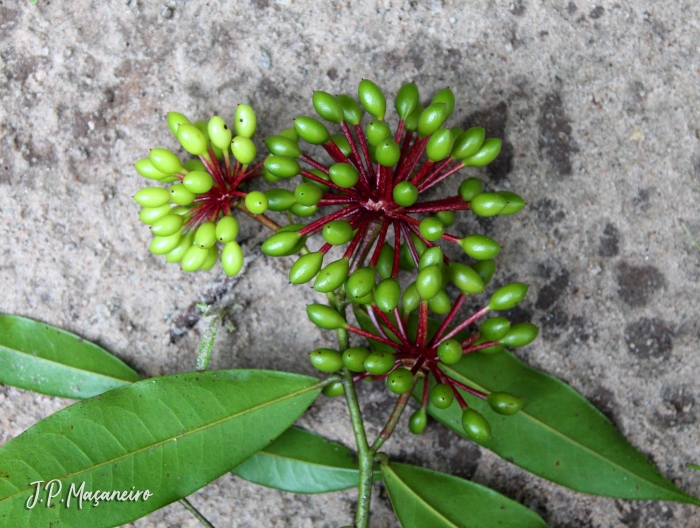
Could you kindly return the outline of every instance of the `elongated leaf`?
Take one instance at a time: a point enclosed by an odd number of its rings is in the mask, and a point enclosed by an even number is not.
[[[273,488],[296,493],[322,493],[340,490],[358,486],[359,478],[357,455],[349,449],[337,443],[329,441],[318,435],[293,426],[285,432],[271,444],[254,455],[233,470],[234,474],[251,482]],[[377,481],[381,478],[377,473]]]
[[[382,465],[383,477],[394,509],[403,528],[546,528],[547,524],[534,512],[518,503],[490,489],[473,482],[435,471],[404,464],[391,463]]]
[[[189,494],[225,473],[265,446],[290,426],[315,399],[323,385],[317,379],[288,373],[250,370],[232,370],[182,374],[145,380],[75,404],[47,418],[0,448],[0,527],[39,526],[85,527],[110,527],[132,521]],[[101,500],[95,507],[84,501],[81,511],[76,497],[70,495],[83,484],[85,492],[147,490],[153,494],[149,499],[123,502]],[[46,490],[39,495],[45,500],[29,509],[35,489],[31,482],[53,480],[61,484],[61,493],[48,508]]]
[[[140,376],[117,358],[100,347],[64,330],[23,317],[10,315],[0,315],[0,383],[45,394],[79,399],[88,398],[126,384],[139,381]]]

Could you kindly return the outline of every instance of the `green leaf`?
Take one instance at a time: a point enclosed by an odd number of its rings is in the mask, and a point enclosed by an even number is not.
[[[358,486],[359,478],[357,455],[349,449],[337,443],[329,441],[318,435],[293,426],[285,432],[271,444],[251,457],[233,470],[234,474],[251,482],[273,488],[296,493],[322,493],[340,490]],[[381,476],[377,473],[376,480],[380,480]]]
[[[288,428],[319,394],[324,383],[314,378],[281,372],[248,370],[231,370],[181,374],[141,381],[75,404],[45,419],[0,448],[0,518],[3,526],[109,527],[130,522],[190,494],[233,468],[262,448]],[[153,494],[148,500],[101,502],[95,507],[85,500],[81,511],[74,496],[67,503],[71,489],[78,489],[84,481],[84,492],[146,490]],[[30,509],[25,506],[35,490],[31,482],[57,479],[63,489],[49,508],[43,488],[40,497],[45,500]]]
[[[88,398],[115,388],[140,380],[140,376],[117,358],[100,347],[64,330],[23,317],[10,315],[0,315],[0,383],[49,395],[80,399]]]
[[[537,514],[524,506],[484,486],[449,475],[426,469],[402,464],[391,463],[382,465],[383,477],[394,509],[403,528],[540,528],[548,526]]]

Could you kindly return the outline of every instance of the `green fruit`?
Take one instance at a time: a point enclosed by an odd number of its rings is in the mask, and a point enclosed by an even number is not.
[[[373,120],[366,126],[366,134],[367,140],[371,145],[376,147],[382,141],[393,136],[388,124],[383,121]]]
[[[385,279],[390,277],[392,272],[394,255],[394,248],[388,244],[384,244],[381,250],[379,258],[377,264],[377,272],[381,278]]]
[[[450,280],[465,294],[481,293],[484,289],[484,284],[478,273],[472,268],[463,264],[455,262],[452,262],[449,267]]]
[[[490,138],[485,140],[483,144],[477,153],[463,160],[463,164],[466,166],[470,166],[479,167],[484,166],[492,162],[500,152],[502,145],[501,140],[494,138]]]
[[[264,162],[264,168],[276,177],[285,179],[293,177],[301,173],[301,168],[299,164],[295,159],[284,156],[271,155],[267,157]]]
[[[209,138],[212,144],[223,151],[227,150],[231,144],[232,138],[233,136],[231,131],[228,126],[222,118],[218,116],[214,116],[208,121],[207,129]]]
[[[455,106],[455,98],[454,94],[450,88],[444,88],[437,93],[432,99],[431,104],[443,103],[446,107],[447,114],[446,119],[449,118],[453,111]]]
[[[165,189],[157,187],[149,187],[139,190],[134,196],[134,200],[143,207],[150,208],[157,208],[166,204],[167,204],[170,199],[170,193]]]
[[[402,305],[405,312],[409,313],[417,309],[420,303],[421,299],[417,292],[416,283],[414,282],[409,285],[405,290],[403,296]]]
[[[455,220],[455,215],[454,211],[440,211],[435,214],[435,218],[437,218],[445,227],[449,227],[454,224]]]
[[[399,367],[390,374],[387,378],[387,386],[390,391],[396,394],[400,395],[410,391],[412,389],[414,381],[414,377],[410,370],[404,367]]]
[[[313,105],[317,113],[324,119],[330,122],[338,124],[343,120],[343,109],[336,99],[329,93],[322,91],[317,91],[313,93],[312,99]]]
[[[176,247],[168,253],[166,254],[166,258],[167,262],[172,263],[179,263],[182,259],[187,251],[192,245],[194,238],[194,234],[190,232],[186,235],[181,237],[180,241]]]
[[[265,181],[269,183],[276,183],[280,181],[282,179],[275,176],[265,169],[263,168],[262,174]]]
[[[406,130],[414,132],[418,129],[419,118],[422,113],[424,109],[421,103],[419,101],[413,112],[406,118],[405,125]]]
[[[182,227],[184,220],[182,216],[175,214],[168,214],[161,217],[153,223],[152,228],[154,235],[165,237],[169,236],[179,231]]]
[[[169,150],[160,148],[150,150],[149,158],[153,166],[159,171],[166,174],[182,173],[184,170],[178,157]]]
[[[500,345],[496,345],[479,350],[479,353],[487,355],[491,355],[496,354],[501,352],[506,349],[505,348],[504,346],[499,344]]]
[[[411,82],[403,85],[397,93],[395,100],[395,109],[400,119],[405,120],[414,112],[419,103],[419,91],[415,83]]]
[[[484,260],[491,259],[499,253],[501,247],[492,239],[484,235],[471,235],[460,240],[460,244],[467,255],[477,260]]]
[[[331,135],[331,139],[346,157],[351,155],[352,149],[349,142],[345,136],[339,134]]]
[[[268,206],[268,199],[266,195],[262,192],[258,191],[252,191],[247,194],[245,198],[245,205],[248,210],[252,213],[257,214],[263,214],[267,210]]]
[[[302,116],[294,119],[294,127],[300,138],[311,144],[322,144],[328,142],[330,139],[330,135],[326,127],[319,121],[314,118],[306,116]]]
[[[295,188],[293,196],[294,196],[296,202],[303,206],[309,207],[317,205],[322,198],[323,192],[319,186],[313,183],[301,183]],[[291,203],[290,207],[295,204]]]
[[[514,193],[507,191],[499,191],[495,193],[502,197],[506,202],[505,206],[498,214],[501,216],[511,215],[516,213],[526,206],[526,204],[522,197]]]
[[[387,373],[394,367],[395,361],[394,355],[392,353],[384,352],[373,352],[365,359],[364,364],[365,370],[372,375],[382,375]]]
[[[384,119],[386,112],[386,100],[380,88],[373,82],[363,78],[358,87],[358,97],[361,104],[369,114],[380,120]]]
[[[421,235],[427,240],[432,241],[436,241],[442,238],[444,231],[444,225],[437,218],[433,217],[427,217],[421,221],[419,228]]]
[[[478,412],[470,408],[464,410],[462,418],[462,424],[466,434],[471,439],[478,442],[482,442],[491,439],[491,429],[489,424],[485,418]]]
[[[329,306],[320,304],[312,304],[307,306],[307,314],[311,322],[323,329],[330,330],[334,330],[348,327],[347,323],[340,313]]]
[[[393,139],[389,138],[381,141],[377,147],[376,146],[375,155],[378,162],[385,167],[394,167],[398,162],[401,155],[401,147]]]
[[[289,274],[289,279],[292,284],[303,284],[315,277],[321,268],[323,259],[323,254],[319,252],[313,252],[300,257],[291,268]]]
[[[272,211],[284,211],[289,209],[297,202],[295,194],[285,189],[276,188],[265,191],[265,194],[268,199],[268,208]]]
[[[483,217],[491,217],[499,214],[506,205],[506,200],[497,194],[495,193],[482,193],[473,197],[470,202],[470,209],[477,215]]]
[[[452,389],[447,384],[439,383],[430,388],[430,400],[433,405],[434,406],[440,409],[446,409],[451,406],[454,400],[454,395]]]
[[[409,248],[407,244],[403,243],[400,249],[400,269],[405,271],[409,271],[415,268],[415,262]]]
[[[460,185],[457,193],[461,196],[463,201],[468,202],[472,200],[476,196],[481,193],[483,189],[483,185],[481,181],[477,178],[472,177],[464,180]]]
[[[150,245],[149,249],[153,254],[160,255],[168,253],[177,247],[182,237],[181,230],[168,236],[155,236]]]
[[[244,136],[235,136],[230,145],[234,157],[243,165],[249,165],[255,158],[257,153],[256,148],[252,140]]]
[[[418,197],[418,191],[415,185],[407,181],[402,181],[395,186],[392,193],[395,202],[402,207],[408,207],[414,204]]]
[[[237,237],[239,229],[238,221],[232,216],[224,216],[216,223],[215,236],[219,242],[226,243],[232,242]]]
[[[329,190],[330,188],[329,186],[314,180],[310,179],[303,175],[302,179],[304,183],[311,183],[318,186],[324,192]],[[329,175],[317,169],[313,169],[309,171],[309,172],[321,179],[327,181],[331,180],[330,179]]]
[[[193,272],[201,268],[209,254],[209,250],[192,244],[185,253],[181,262],[181,267],[183,271],[189,272]],[[181,125],[180,129],[186,125]]]
[[[416,288],[419,296],[425,300],[430,300],[438,294],[442,287],[442,275],[438,266],[432,265],[434,266],[428,266],[419,272],[416,282]]]
[[[418,267],[419,271],[423,269],[428,266],[434,265],[442,268],[444,264],[444,258],[442,250],[436,246],[425,251],[420,258]]]
[[[267,255],[275,257],[288,255],[291,250],[293,250],[302,238],[297,232],[280,231],[274,234],[270,237],[262,244],[261,249]]]
[[[160,218],[168,214],[172,211],[172,206],[168,203],[165,204],[158,207],[150,207],[144,208],[140,211],[139,216],[139,220],[145,224],[149,225],[153,224]]]
[[[410,416],[409,421],[409,428],[410,432],[414,434],[418,434],[422,433],[425,429],[427,424],[427,417],[425,409],[420,408],[416,411]]]
[[[343,367],[342,356],[337,350],[326,348],[322,348],[314,351],[310,354],[310,361],[314,367],[323,372],[330,373],[339,370]]]
[[[149,158],[143,158],[136,162],[134,165],[138,173],[144,177],[152,180],[159,181],[167,177],[168,175],[156,169]]]
[[[167,122],[170,129],[173,135],[177,137],[177,133],[179,125],[184,123],[191,124],[188,118],[182,114],[177,112],[169,112],[167,115]]]
[[[219,256],[218,246],[213,246],[209,248],[208,255],[204,262],[200,268],[201,270],[206,271],[212,268],[218,260]]]
[[[288,128],[284,129],[279,133],[279,135],[290,139],[294,141],[294,142],[298,142],[299,137],[296,131],[293,127]]]
[[[375,285],[375,268],[367,267],[362,268],[358,268],[353,274],[349,276],[346,287],[346,290],[351,297],[356,298],[360,298],[365,296],[373,290]]]
[[[539,331],[537,326],[531,323],[526,322],[522,323],[519,323],[512,326],[506,336],[500,339],[500,344],[511,347],[521,347],[530,344],[537,336]]]
[[[188,171],[206,171],[206,167],[200,159],[196,158],[192,158],[184,162],[183,167]]]
[[[280,135],[272,136],[265,139],[265,144],[272,155],[283,156],[296,159],[301,156],[301,151],[296,140],[291,139]]]
[[[513,395],[505,392],[493,392],[487,396],[487,402],[494,412],[503,415],[509,416],[515,414],[521,410],[524,402],[522,398]]]
[[[329,293],[342,285],[348,277],[349,265],[349,260],[346,258],[342,258],[329,264],[319,272],[314,283],[314,288],[321,293]]]
[[[318,207],[316,206],[304,206],[300,204],[296,203],[289,210],[295,215],[304,218],[312,216],[317,213]]]
[[[433,133],[430,137],[426,146],[426,154],[429,160],[433,162],[441,161],[447,158],[451,153],[453,142],[450,130],[442,128]]]
[[[502,311],[510,309],[514,307],[522,301],[527,293],[529,286],[523,283],[514,282],[501,287],[493,294],[488,304],[489,309]]]
[[[454,127],[450,128],[450,133],[452,137],[453,143],[464,133],[464,130],[460,127],[456,126],[458,127]]]
[[[356,298],[350,296],[352,301],[358,304],[365,305],[374,305],[374,297],[373,292],[371,292],[366,295],[362,297]]]
[[[344,94],[339,94],[336,99],[343,109],[344,119],[349,125],[356,125],[360,123],[363,113],[359,104],[351,96]]]
[[[208,192],[214,186],[214,181],[211,175],[208,172],[196,170],[198,171],[192,171],[187,174],[182,181],[182,183],[187,190],[196,194],[202,194]]]
[[[336,163],[329,168],[329,177],[335,184],[343,188],[351,188],[359,181],[359,174],[356,168],[351,165],[343,163]]]
[[[256,115],[252,107],[246,104],[239,104],[235,111],[234,120],[234,128],[236,135],[251,138],[255,133],[257,121]]]
[[[384,312],[389,312],[394,310],[398,306],[401,296],[401,288],[397,279],[389,278],[381,281],[374,289],[374,297],[377,307]]]
[[[445,290],[441,289],[436,296],[429,300],[428,305],[430,310],[435,313],[439,315],[444,315],[450,312],[451,308],[451,302],[449,296]]]
[[[478,126],[469,129],[461,134],[455,141],[451,153],[451,157],[456,160],[462,160],[470,157],[477,153],[484,142],[485,134],[485,128]]]
[[[329,384],[325,386],[322,390],[323,394],[328,397],[336,397],[340,396],[344,394],[344,387],[342,383],[338,381]]]
[[[345,366],[350,370],[354,372],[365,372],[364,362],[371,352],[366,348],[362,347],[352,347],[354,348],[349,348],[343,353],[342,360]]]
[[[496,260],[488,259],[487,260],[479,261],[470,265],[473,270],[477,272],[482,281],[483,285],[486,286],[490,281],[495,271],[496,264],[495,261]]]
[[[428,106],[420,115],[418,119],[418,124],[417,129],[420,138],[425,137],[430,135],[437,131],[444,123],[448,117],[446,104],[442,103],[436,103]]]
[[[495,317],[486,320],[481,326],[479,330],[480,337],[485,341],[498,341],[506,335],[510,329],[511,325],[507,318],[499,317]]]
[[[354,234],[353,228],[351,227],[350,223],[345,220],[337,220],[327,223],[322,229],[322,235],[326,242],[335,246],[342,245],[348,242],[353,238]]]
[[[182,184],[174,184],[170,189],[170,200],[174,203],[178,205],[188,205],[192,203],[196,197],[196,195],[190,191]]]
[[[462,357],[462,348],[459,341],[453,339],[449,339],[442,342],[438,347],[437,353],[440,360],[441,361],[446,364],[453,364],[458,362]]]
[[[221,258],[222,266],[227,276],[234,276],[239,273],[243,266],[243,253],[239,244],[235,241],[232,241],[225,244],[221,254]]]
[[[191,154],[199,156],[203,156],[207,154],[208,150],[208,142],[204,134],[194,124],[183,123],[179,125],[177,132],[177,138],[184,149]]]
[[[204,223],[199,226],[195,233],[195,237],[194,242],[199,247],[208,249],[213,246],[216,242],[216,227],[214,222],[210,221]]]

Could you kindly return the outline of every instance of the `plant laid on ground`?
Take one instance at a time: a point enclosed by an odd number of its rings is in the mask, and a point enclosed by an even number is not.
[[[309,360],[326,378],[260,370],[206,371],[222,312],[215,311],[201,344],[195,372],[138,381],[138,374],[102,349],[63,331],[20,317],[0,316],[0,382],[47,394],[85,399],[45,419],[0,449],[0,526],[112,526],[131,521],[178,499],[205,525],[212,526],[184,497],[228,471],[252,482],[296,493],[319,493],[357,487],[359,495],[354,527],[367,528],[372,484],[383,480],[402,527],[524,527],[547,526],[535,512],[485,487],[460,478],[390,460],[381,449],[394,433],[412,395],[419,404],[407,422],[410,433],[421,434],[430,414],[452,430],[537,475],[581,492],[627,499],[658,499],[700,504],[699,500],[676,488],[618,433],[609,420],[566,384],[519,361],[507,348],[527,346],[538,334],[531,323],[512,324],[504,313],[484,319],[491,312],[506,312],[523,300],[529,287],[519,281],[489,289],[499,245],[480,233],[461,237],[448,233],[459,210],[485,217],[517,213],[526,203],[511,191],[484,192],[480,179],[467,177],[454,197],[421,200],[420,195],[464,168],[488,165],[500,153],[500,140],[486,138],[484,128],[444,127],[456,104],[451,90],[443,89],[423,108],[416,85],[404,84],[394,100],[398,123],[394,132],[386,121],[387,100],[371,80],[361,81],[357,98],[315,91],[312,103],[320,117],[340,128],[334,136],[316,117],[299,116],[292,127],[264,140],[271,155],[255,165],[255,114],[246,104],[237,107],[233,133],[221,118],[192,123],[178,112],[167,115],[170,129],[193,159],[183,162],[167,149],[155,149],[135,166],[143,176],[172,187],[151,186],[136,193],[142,219],[155,233],[150,250],[189,271],[212,269],[220,257],[224,273],[235,276],[244,264],[233,211],[239,209],[275,232],[261,246],[268,256],[300,255],[288,273],[291,284],[312,283],[329,301],[307,306],[308,318],[322,329],[337,332],[338,347],[310,351]],[[357,452],[292,425],[320,393],[346,398]],[[382,381],[398,399],[376,440],[368,441],[355,386],[366,381]],[[293,191],[277,187],[264,192],[244,189],[258,175],[271,183],[302,176]],[[440,243],[461,247],[470,261],[447,258]],[[462,310],[488,288],[491,296],[465,318]],[[282,226],[264,214],[286,212],[288,224]],[[350,346],[350,333],[367,339],[366,346]]]

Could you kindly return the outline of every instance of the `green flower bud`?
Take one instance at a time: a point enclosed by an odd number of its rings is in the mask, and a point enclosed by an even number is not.
[[[149,158],[143,158],[135,163],[134,165],[138,173],[144,177],[152,180],[159,181],[168,176],[168,175],[156,169]]]
[[[374,289],[374,297],[377,307],[384,312],[389,312],[394,310],[398,306],[401,296],[401,288],[397,279],[389,278],[381,281]]]
[[[185,253],[181,262],[181,267],[183,271],[189,272],[193,272],[201,268],[209,255],[209,250],[192,244]],[[180,130],[183,125],[181,125]]]
[[[291,268],[289,274],[289,279],[292,284],[303,284],[315,277],[321,268],[323,259],[323,254],[319,252],[313,252],[300,257]]]
[[[268,200],[268,208],[273,211],[283,211],[287,210],[297,202],[294,193],[291,192],[285,189],[275,188],[264,192]]]
[[[184,123],[191,124],[189,119],[181,113],[175,112],[169,112],[167,115],[167,122],[170,129],[173,135],[177,138],[177,133],[179,125]]]
[[[453,143],[451,134],[448,129],[441,128],[431,135],[426,146],[426,154],[429,160],[433,162],[441,161],[445,159],[449,156],[452,149],[452,145]]]
[[[350,241],[353,237],[353,229],[350,224],[350,223],[345,220],[335,220],[337,221],[332,221],[323,226],[322,231],[322,235],[326,242],[335,246],[342,245]]]
[[[196,170],[197,171],[192,171],[187,174],[182,181],[182,183],[187,190],[196,194],[202,194],[208,192],[214,186],[214,181],[212,177],[208,172]]]
[[[345,136],[340,134],[331,135],[331,140],[341,151],[346,157],[351,155],[352,149],[350,144]]]
[[[239,104],[235,111],[234,120],[234,128],[236,135],[251,138],[254,134],[256,129],[257,119],[254,111],[248,104]]]
[[[329,373],[337,371],[343,367],[342,356],[337,350],[326,348],[322,348],[314,351],[310,354],[310,361],[314,367],[323,372]]]
[[[247,194],[245,198],[245,205],[248,210],[252,213],[257,214],[263,214],[268,208],[268,204],[269,204],[267,196],[263,192],[257,191],[252,191]]]
[[[255,159],[257,152],[254,144],[251,139],[243,136],[235,136],[231,143],[231,149],[234,157],[243,165],[248,165]]]
[[[301,151],[296,141],[280,135],[275,136],[271,136],[265,139],[265,144],[271,154],[278,156],[283,156],[296,159],[301,156]]]
[[[395,186],[392,193],[395,202],[399,205],[404,207],[408,207],[414,204],[418,197],[418,191],[416,186],[410,182],[406,181],[402,181]]]
[[[493,355],[501,352],[506,349],[503,345],[497,344],[499,345],[496,345],[479,350],[479,353],[486,355]]]
[[[317,205],[322,198],[323,192],[320,187],[312,183],[303,183],[298,185],[295,189],[293,196],[296,202],[306,207]],[[293,203],[289,206],[293,205]]]
[[[495,261],[496,260],[488,259],[487,260],[479,261],[472,264],[470,266],[473,270],[477,272],[482,281],[483,285],[486,286],[490,281],[495,271],[496,264]]]
[[[192,158],[192,159],[185,161],[183,165],[187,171],[206,171],[206,167],[200,159],[196,158]]]
[[[457,262],[452,262],[449,267],[450,280],[465,294],[481,293],[484,289],[484,284],[480,276],[473,268]]]
[[[329,93],[322,91],[314,91],[312,98],[313,105],[317,113],[324,119],[330,122],[338,124],[343,120],[343,109],[336,99]]]
[[[470,209],[477,215],[483,217],[491,217],[497,215],[506,205],[506,201],[500,195],[493,193],[481,193],[472,198],[470,202]]]
[[[428,266],[419,272],[416,282],[416,286],[418,294],[423,300],[430,300],[438,294],[442,287],[442,275],[438,266]]]
[[[428,106],[419,116],[417,129],[418,131],[419,137],[425,137],[434,133],[443,125],[447,118],[447,106],[443,103],[436,103]]]
[[[394,255],[394,248],[388,244],[384,244],[381,250],[379,258],[377,264],[377,272],[382,279],[390,278],[392,272]]]
[[[400,119],[406,120],[415,110],[419,103],[419,91],[415,83],[411,82],[403,85],[397,93],[395,100],[395,109]]]
[[[150,245],[149,249],[153,254],[160,255],[168,253],[177,247],[182,237],[182,231],[177,231],[177,232],[168,236],[155,236]]]
[[[426,250],[420,258],[418,267],[419,271],[425,268],[425,267],[433,265],[441,268],[444,264],[444,258],[442,250],[436,246]]]
[[[461,134],[456,140],[451,151],[451,157],[456,160],[463,160],[472,156],[478,152],[484,142],[485,136],[485,128],[478,126],[469,129]]]
[[[478,412],[470,408],[464,410],[462,418],[462,424],[466,434],[471,439],[477,442],[482,442],[491,439],[491,429],[487,420]]]
[[[321,293],[329,293],[342,285],[348,277],[349,267],[349,260],[346,258],[342,258],[329,264],[319,272],[314,283],[314,288]]]
[[[441,289],[438,294],[428,301],[428,306],[431,311],[439,315],[444,315],[450,312],[451,308],[451,302],[449,296],[445,290]]]
[[[441,361],[446,364],[453,364],[458,362],[462,357],[462,348],[460,342],[454,339],[449,339],[442,342],[438,347],[437,353],[440,360]]]
[[[264,254],[275,257],[288,255],[296,246],[302,238],[298,232],[279,231],[271,236],[262,244],[261,249]]]
[[[406,130],[414,132],[418,129],[419,118],[422,113],[424,109],[421,103],[419,101],[413,112],[406,118],[405,125]]]
[[[302,179],[304,183],[311,183],[318,186],[321,190],[325,192],[331,188],[329,186],[307,178],[306,176],[303,176]],[[319,178],[323,180],[330,181],[329,175],[317,169],[312,169],[308,172],[310,172]]]
[[[455,104],[455,98],[454,94],[449,87],[441,90],[432,98],[431,104],[436,104],[441,103],[445,104],[446,108],[447,114],[445,119],[449,118],[454,110]]]
[[[212,268],[216,263],[218,261],[219,255],[218,247],[215,245],[209,248],[207,257],[204,262],[200,268],[201,270],[206,271]]]
[[[344,94],[339,94],[336,99],[343,109],[344,119],[349,125],[358,125],[361,121],[363,112],[359,104],[351,96]]]
[[[154,224],[158,219],[168,214],[172,211],[172,207],[168,202],[158,207],[148,207],[141,210],[139,214],[139,220],[145,224],[150,225]]]
[[[329,177],[335,184],[343,188],[351,188],[358,182],[359,178],[358,170],[354,166],[344,163],[336,163],[329,168]]]
[[[368,142],[375,147],[383,140],[392,137],[392,133],[388,124],[383,121],[373,120],[366,126],[366,134]]]
[[[484,235],[471,235],[460,240],[460,244],[467,255],[477,260],[482,260],[491,259],[497,255],[500,250],[500,246],[492,239]]]
[[[224,216],[216,223],[215,234],[216,240],[223,243],[227,243],[233,241],[237,237],[239,229],[238,221],[232,216]]]
[[[446,409],[451,406],[454,400],[454,395],[452,389],[447,385],[442,383],[438,383],[431,388],[430,393],[430,400],[433,406],[437,407],[439,409]]]
[[[440,211],[435,213],[435,217],[442,223],[444,227],[449,227],[454,224],[455,220],[455,215],[454,211]]]
[[[241,247],[236,241],[230,241],[224,245],[221,255],[222,266],[227,276],[234,276],[239,273],[243,266],[243,253]]]
[[[427,423],[427,417],[425,409],[420,408],[416,411],[410,416],[409,421],[409,429],[411,433],[416,434],[421,434],[425,430]]]
[[[159,171],[168,175],[176,173],[182,173],[184,170],[178,157],[172,152],[166,149],[157,148],[150,151],[149,158],[153,166]]]
[[[194,125],[187,123],[181,123],[177,130],[177,138],[184,149],[191,154],[199,156],[200,155],[206,155],[208,151],[208,142],[205,135]]]
[[[290,128],[283,129],[279,134],[281,136],[285,137],[294,141],[294,142],[298,142],[299,137],[294,127],[290,127]]]
[[[509,416],[515,414],[521,410],[523,406],[523,398],[518,397],[506,392],[493,392],[487,396],[487,402],[494,412],[503,415]]]
[[[421,299],[417,292],[416,283],[412,282],[405,290],[403,295],[402,304],[404,312],[409,313],[417,309],[420,303]]]
[[[186,235],[182,236],[177,246],[172,250],[166,254],[166,258],[167,262],[172,263],[180,263],[188,249],[192,246],[194,238],[194,233],[191,232]]]
[[[527,293],[529,286],[523,283],[518,282],[514,282],[503,286],[494,292],[489,302],[488,306],[490,310],[495,310],[502,311],[511,309],[522,301]]]
[[[432,241],[436,241],[442,238],[444,231],[444,225],[437,218],[433,217],[427,217],[421,221],[419,228],[421,235],[427,240]]]
[[[366,348],[362,347],[352,347],[354,348],[349,348],[342,354],[342,361],[347,368],[353,372],[365,372],[364,362],[371,352]]]
[[[222,118],[218,116],[214,116],[208,121],[207,129],[209,138],[212,144],[223,151],[227,150],[231,144],[232,138],[233,136],[231,131],[228,126]]]
[[[500,339],[500,344],[511,347],[521,347],[530,344],[537,336],[539,331],[537,326],[531,323],[525,322],[523,323],[519,323],[512,326],[506,336]]]
[[[348,327],[347,323],[340,313],[329,306],[320,304],[312,304],[307,306],[307,314],[311,322],[323,329],[330,330],[334,330]]]
[[[294,119],[294,127],[300,137],[310,144],[322,144],[328,142],[330,138],[330,135],[326,127],[319,121],[314,118],[306,116],[302,116]]]
[[[149,187],[139,190],[134,196],[134,200],[143,207],[150,208],[156,208],[161,206],[167,204],[170,199],[170,194],[168,190],[157,187]]]
[[[365,370],[372,375],[382,375],[388,373],[393,367],[395,363],[395,358],[392,353],[384,352],[376,352],[371,354],[365,359],[364,364]]]
[[[380,120],[384,119],[386,111],[386,100],[380,88],[373,82],[364,78],[360,83],[358,89],[358,97],[361,104],[369,114]]]
[[[266,158],[264,163],[265,169],[278,178],[283,178],[285,179],[293,177],[301,173],[301,168],[299,164],[295,159],[283,156],[272,155]]]
[[[390,391],[398,395],[404,394],[412,389],[414,381],[414,377],[410,370],[404,367],[399,367],[390,374],[387,378],[387,386]]]
[[[373,290],[375,285],[375,269],[367,266],[362,268],[358,268],[348,279],[346,290],[351,297],[356,298],[360,298],[365,296]]]
[[[500,317],[493,317],[483,322],[479,330],[480,337],[485,341],[497,341],[504,337],[509,332],[511,325],[507,318]]]
[[[325,386],[322,390],[323,394],[328,397],[337,397],[343,395],[345,391],[342,382],[337,381],[329,384]]]
[[[196,197],[196,195],[190,191],[182,184],[176,184],[170,187],[170,200],[175,204],[184,206],[192,203]]]
[[[154,222],[152,226],[152,231],[156,236],[166,237],[178,232],[182,227],[184,220],[182,216],[175,214],[168,214],[163,216]]]
[[[216,227],[214,223],[210,221],[202,224],[197,228],[195,235],[194,243],[199,247],[207,249],[213,246],[216,242]]]
[[[471,177],[466,179],[460,184],[458,192],[464,202],[469,202],[476,196],[482,192],[483,188],[482,182],[477,178]]]
[[[300,217],[305,218],[312,216],[317,212],[318,208],[316,205],[312,206],[305,206],[301,204],[297,203],[290,208],[290,210],[293,214]]]
[[[502,146],[501,140],[494,138],[490,138],[485,140],[478,152],[472,156],[464,159],[463,162],[464,166],[470,166],[479,167],[484,166],[492,162],[499,154]]]
[[[375,154],[377,160],[383,167],[394,167],[398,162],[401,155],[401,148],[393,139],[389,138],[384,140],[376,147]]]
[[[503,198],[506,202],[505,206],[498,214],[501,216],[511,215],[516,213],[522,209],[526,204],[522,197],[514,193],[507,191],[499,191],[495,193]]]

